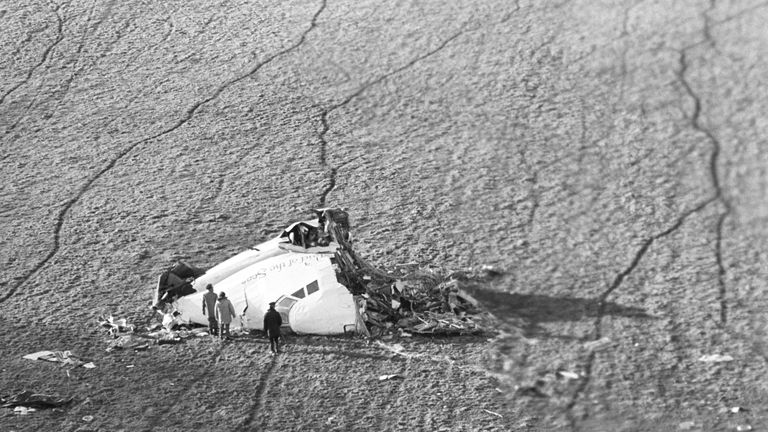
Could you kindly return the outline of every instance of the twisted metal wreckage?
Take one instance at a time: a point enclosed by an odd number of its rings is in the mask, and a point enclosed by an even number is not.
[[[352,248],[348,213],[338,208],[316,209],[317,219],[290,224],[279,236],[240,253],[205,271],[180,262],[160,275],[155,296],[155,308],[175,318],[176,322],[207,325],[208,321],[202,312],[202,296],[208,284],[213,284],[215,293],[224,291],[235,307],[240,322],[232,325],[244,329],[259,329],[269,303],[274,302],[283,319],[284,327],[296,333],[311,334],[341,334],[353,332],[374,337],[388,333],[446,335],[474,334],[483,331],[472,315],[479,312],[478,303],[453,281],[444,281],[429,272],[412,273],[399,278],[375,268],[362,259]]]

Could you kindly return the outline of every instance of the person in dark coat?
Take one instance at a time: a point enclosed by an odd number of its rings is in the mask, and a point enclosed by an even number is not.
[[[215,307],[217,300],[217,295],[214,293],[212,284],[207,284],[206,288],[207,292],[203,295],[202,310],[203,314],[207,316],[209,324],[209,332],[212,336],[216,336],[218,333],[218,323],[216,319],[216,314]]]
[[[280,353],[279,346],[279,342],[282,320],[280,313],[275,310],[275,302],[269,303],[269,308],[264,317],[264,330],[267,334],[270,340],[270,348],[273,355]]]

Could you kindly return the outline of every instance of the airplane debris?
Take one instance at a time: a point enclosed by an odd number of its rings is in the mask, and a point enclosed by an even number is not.
[[[391,277],[380,276],[367,282],[355,281],[352,285],[361,286],[366,301],[360,313],[370,332],[379,334],[389,331],[394,327],[410,334],[431,335],[462,335],[482,333],[483,329],[470,315],[479,312],[479,303],[465,291],[459,288],[457,280],[442,282],[433,278],[415,278],[408,280],[395,280]],[[368,265],[351,255],[339,261],[351,267],[347,274],[354,274],[354,270]],[[344,254],[345,250],[336,253]]]
[[[591,351],[601,351],[609,347],[612,342],[610,338],[602,337],[602,338],[584,343],[584,347]]]
[[[353,250],[348,212],[338,208],[315,209],[318,219],[292,223],[277,237],[247,250],[205,271],[180,261],[160,276],[155,294],[154,308],[164,314],[163,325],[169,330],[183,323],[207,325],[207,318],[201,311],[202,296],[207,284],[213,284],[216,291],[224,291],[235,307],[240,322],[233,322],[233,329],[246,329],[251,322],[259,328],[268,303],[275,302],[287,329],[299,333],[322,334],[340,334],[352,332],[376,338],[386,334],[415,335],[473,335],[482,333],[483,329],[477,316],[481,311],[479,302],[461,288],[457,278],[447,280],[431,271],[418,270],[399,276],[383,271],[369,264]],[[487,274],[499,275],[501,271],[486,265],[482,270]]]
[[[397,379],[403,379],[405,378],[401,375],[397,374],[388,374],[386,375],[382,375],[378,377],[379,381],[383,381]]]
[[[117,350],[127,350],[132,349],[135,351],[140,351],[148,349],[150,345],[146,338],[140,337],[136,335],[124,335],[120,336],[111,342],[106,350],[107,352],[111,352]]]
[[[731,356],[729,355],[725,355],[715,354],[713,355],[705,355],[699,358],[699,361],[704,362],[727,362],[732,361],[735,359]]]
[[[74,357],[70,351],[40,351],[35,353],[24,355],[22,358],[36,361],[39,360],[62,363],[66,365],[72,365],[72,367],[79,367],[92,368],[96,366],[90,362],[86,363]]]
[[[167,345],[178,344],[182,342],[182,338],[176,334],[172,333],[168,333],[168,334],[161,336],[157,339],[157,344],[160,345]]]
[[[30,408],[25,406],[16,406],[14,409],[14,414],[21,415],[27,415],[33,412],[38,411],[34,408]]]
[[[517,387],[515,393],[518,395],[523,396],[534,397],[545,398],[549,396],[543,392],[538,386],[521,386]]]
[[[34,393],[31,391],[23,391],[21,392],[6,398],[0,398],[0,407],[4,408],[19,407],[24,407],[32,411],[36,409],[43,409],[60,407],[69,404],[73,399],[72,397],[68,398],[64,398],[56,396]]]
[[[177,327],[185,324],[183,320],[180,317],[181,313],[177,311],[174,311],[163,314],[162,325],[167,331],[171,331]]]
[[[133,332],[136,328],[131,324],[129,324],[125,318],[120,319],[116,319],[111,315],[104,315],[99,318],[99,324],[103,327],[107,328],[110,335],[117,337],[118,333],[129,332]]]
[[[567,371],[560,371],[557,373],[567,379],[572,380],[579,379],[580,375],[576,373]]]
[[[499,276],[503,274],[503,271],[502,271],[491,265],[482,265],[481,268],[482,271],[489,276],[494,277]]]

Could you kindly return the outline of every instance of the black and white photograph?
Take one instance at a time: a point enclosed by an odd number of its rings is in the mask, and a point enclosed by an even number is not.
[[[768,2],[752,0],[27,0],[0,1],[0,432],[397,431],[742,432],[768,429]]]

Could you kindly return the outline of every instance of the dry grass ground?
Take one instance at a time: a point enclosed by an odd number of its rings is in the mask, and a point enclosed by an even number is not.
[[[0,175],[0,305],[0,397],[24,390],[76,397],[63,412],[41,411],[24,417],[0,410],[0,430],[454,430],[734,430],[739,426],[768,429],[766,318],[768,152],[764,152],[768,110],[766,4],[755,1],[374,1],[60,1],[0,2]],[[159,271],[177,258],[205,268],[273,235],[288,222],[305,217],[308,208],[325,204],[349,207],[358,251],[381,268],[412,262],[443,271],[494,265],[506,272],[472,289],[499,321],[499,331],[482,338],[396,341],[414,356],[404,357],[354,338],[293,338],[284,357],[267,357],[263,339],[247,336],[223,345],[204,339],[137,352],[105,352],[106,340],[95,319],[105,311],[144,326],[148,321],[149,292]],[[72,369],[21,359],[22,355],[44,349],[68,350],[97,364],[95,369]],[[698,360],[708,354],[730,354],[734,361],[713,364]],[[378,381],[379,374],[401,373],[406,379]]]

